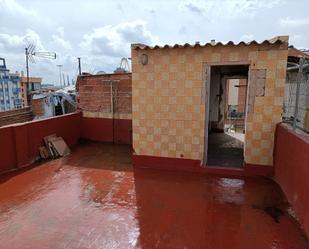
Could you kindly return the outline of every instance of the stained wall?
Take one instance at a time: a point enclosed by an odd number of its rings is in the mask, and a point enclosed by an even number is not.
[[[44,145],[43,138],[48,135],[55,134],[62,137],[70,147],[74,146],[79,140],[81,132],[81,112],[73,113],[49,118],[17,124],[13,124],[6,126],[0,128],[0,149],[1,153],[0,168],[0,174],[4,172],[26,166],[31,164],[39,158],[39,147]]]
[[[274,165],[275,167],[275,179],[280,185],[290,204],[292,205],[299,222],[308,236],[309,234],[309,198],[308,200],[309,185],[308,181],[309,175],[309,135],[302,132],[295,132],[289,125],[283,124],[278,124],[276,132],[275,161]]]
[[[90,140],[104,142],[112,142],[120,144],[132,144],[132,119],[131,115],[132,111],[132,92],[131,73],[115,73],[113,74],[89,75],[79,76],[77,81],[78,101],[78,107],[82,112],[82,137]]]
[[[198,46],[194,47],[172,48],[140,49],[132,46],[132,108],[133,130],[133,147],[137,155],[203,160],[205,119],[205,100],[206,64],[219,64],[248,63],[250,71],[257,69],[266,69],[264,96],[254,97],[252,111],[247,115],[245,145],[245,162],[248,164],[273,165],[273,151],[275,126],[281,119],[287,59],[287,42],[273,44],[258,44],[254,43],[249,46],[244,44],[234,45]],[[141,65],[141,54],[146,54],[148,58],[148,65]]]

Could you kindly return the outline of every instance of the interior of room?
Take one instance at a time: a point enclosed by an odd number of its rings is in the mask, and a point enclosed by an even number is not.
[[[239,168],[243,167],[244,159],[245,120],[246,116],[247,90],[248,75],[249,65],[220,65],[218,66],[211,66],[210,74],[209,99],[208,127],[207,152],[207,165],[212,166],[235,167]]]

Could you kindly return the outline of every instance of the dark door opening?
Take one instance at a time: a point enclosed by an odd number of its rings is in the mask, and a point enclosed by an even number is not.
[[[208,132],[207,147],[207,165],[210,166],[237,167],[243,167],[244,159],[244,149],[245,127],[248,74],[249,66],[247,65],[224,65],[220,66],[211,66],[210,70],[209,95]]]

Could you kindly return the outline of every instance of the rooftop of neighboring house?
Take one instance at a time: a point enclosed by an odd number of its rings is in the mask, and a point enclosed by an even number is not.
[[[29,83],[40,83],[42,82],[42,78],[40,77],[29,77]],[[25,76],[21,76],[20,78],[20,82],[23,83],[27,83],[27,77]]]
[[[61,88],[60,86],[56,86],[51,84],[42,84],[41,87],[41,92],[46,93],[50,92],[54,92],[61,89]]]
[[[5,59],[4,58],[0,58],[0,69],[5,68],[6,68]]]
[[[6,63],[4,58],[0,58],[0,71],[4,71],[8,72],[9,71],[6,67]]]
[[[114,77],[120,75],[120,76],[123,75],[130,75],[133,73],[117,68],[119,69],[117,69],[112,73],[104,73],[106,72],[102,73],[92,74],[83,72],[79,77],[103,77],[101,76],[110,77]]]
[[[305,58],[303,59],[309,60],[309,56],[306,51],[303,51],[298,49],[293,46],[289,46],[288,51],[288,59],[289,61],[293,61],[297,62],[300,58]]]

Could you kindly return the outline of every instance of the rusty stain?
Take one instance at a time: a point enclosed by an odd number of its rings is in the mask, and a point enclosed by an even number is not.
[[[130,148],[126,146],[91,143],[84,143],[75,148],[70,156],[45,163],[31,169],[0,177],[0,248],[32,248],[193,248],[239,249],[243,248],[258,249],[276,248],[287,249],[302,249],[309,248],[308,243],[298,225],[287,211],[286,201],[279,188],[273,181],[263,178],[252,178],[236,179],[202,175],[194,173],[139,169],[133,170],[130,161]],[[268,213],[255,207],[278,207],[286,215],[279,215],[280,223],[276,223]]]

